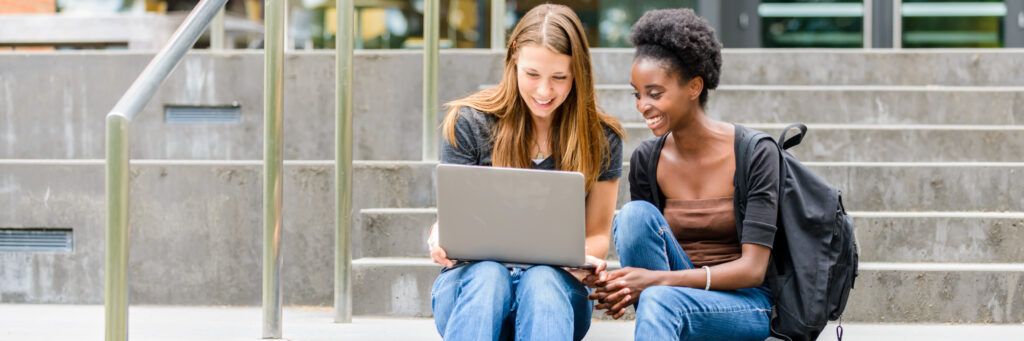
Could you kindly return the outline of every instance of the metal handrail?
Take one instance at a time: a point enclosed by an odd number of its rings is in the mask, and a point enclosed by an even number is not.
[[[281,272],[282,256],[280,250],[282,242],[283,222],[282,216],[283,196],[283,85],[284,31],[287,0],[265,0],[264,66],[264,149],[263,172],[263,250],[262,311],[263,315],[262,332],[263,338],[281,339],[282,335],[282,297]]]
[[[423,127],[422,146],[423,150],[422,159],[426,161],[438,161],[437,118],[438,105],[437,92],[437,86],[439,55],[439,39],[440,21],[439,17],[440,5],[440,0],[424,0],[424,35],[423,104]]]
[[[506,47],[505,27],[506,5],[506,0],[491,0],[491,28],[490,26],[491,33],[491,48],[495,50],[504,50]]]
[[[105,313],[105,339],[109,341],[127,340],[127,310],[128,304],[127,285],[128,245],[130,228],[128,223],[129,191],[129,129],[132,118],[150,101],[156,90],[200,36],[226,0],[202,0],[185,19],[168,42],[150,62],[106,116],[106,159],[105,174],[107,202],[107,250],[105,258],[105,286],[104,291]]]
[[[354,18],[354,7],[353,0],[337,0],[336,5],[337,12],[336,53],[336,86],[335,185],[336,210],[335,214],[335,278],[334,303],[335,313],[334,322],[339,323],[350,323],[352,318],[351,247],[352,198],[353,128],[353,80]]]

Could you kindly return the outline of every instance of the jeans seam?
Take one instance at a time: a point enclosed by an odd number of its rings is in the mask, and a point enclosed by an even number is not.
[[[718,309],[709,311],[693,310],[683,310],[679,312],[680,318],[682,314],[683,315],[706,314],[719,314],[726,313],[749,312],[770,312],[771,309],[754,308],[740,307],[734,307],[736,308],[724,309]]]

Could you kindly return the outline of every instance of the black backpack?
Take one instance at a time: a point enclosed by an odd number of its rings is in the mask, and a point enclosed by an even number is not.
[[[795,123],[784,130],[777,142],[765,133],[740,127],[737,160],[744,162],[736,167],[736,189],[740,215],[744,214],[750,158],[756,144],[765,138],[779,144],[781,153],[778,226],[772,252],[772,259],[765,279],[775,301],[771,317],[771,336],[784,340],[815,340],[829,321],[839,319],[844,310],[858,271],[858,252],[851,218],[847,214],[842,202],[841,192],[813,173],[786,150],[799,144],[807,133],[807,126]],[[799,134],[787,139],[787,133],[794,128],[799,129]],[[837,335],[841,340],[841,324],[837,329]]]

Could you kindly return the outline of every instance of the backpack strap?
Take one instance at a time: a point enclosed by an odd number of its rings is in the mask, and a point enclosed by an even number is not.
[[[753,130],[737,124],[736,129],[737,138],[735,147],[736,159],[735,181],[734,181],[737,203],[740,203],[739,207],[745,208],[748,191],[748,177],[751,165],[751,157],[758,142],[763,139],[771,137],[765,133]]]
[[[783,150],[787,150],[790,148],[800,144],[802,140],[806,135],[807,129],[806,125],[799,123],[795,123],[797,124],[792,124],[786,127],[782,132],[779,139],[777,140],[780,144]],[[787,140],[787,136],[788,132],[794,128],[798,129],[799,133],[792,137]]]

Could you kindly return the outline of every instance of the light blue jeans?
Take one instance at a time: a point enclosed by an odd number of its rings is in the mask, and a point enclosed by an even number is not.
[[[498,262],[482,261],[443,270],[432,287],[432,308],[437,329],[441,336],[446,340],[581,340],[590,327],[593,304],[588,300],[589,290],[564,269],[548,266],[516,267],[508,268]]]
[[[728,291],[720,291],[668,286],[654,286],[643,290],[636,306],[637,310],[635,340],[763,340],[769,336],[769,317],[773,303],[768,290],[762,287]],[[662,213],[653,205],[645,201],[632,201],[623,206],[613,221],[613,231],[615,246],[622,266],[664,271],[690,269],[695,268],[676,239]]]

